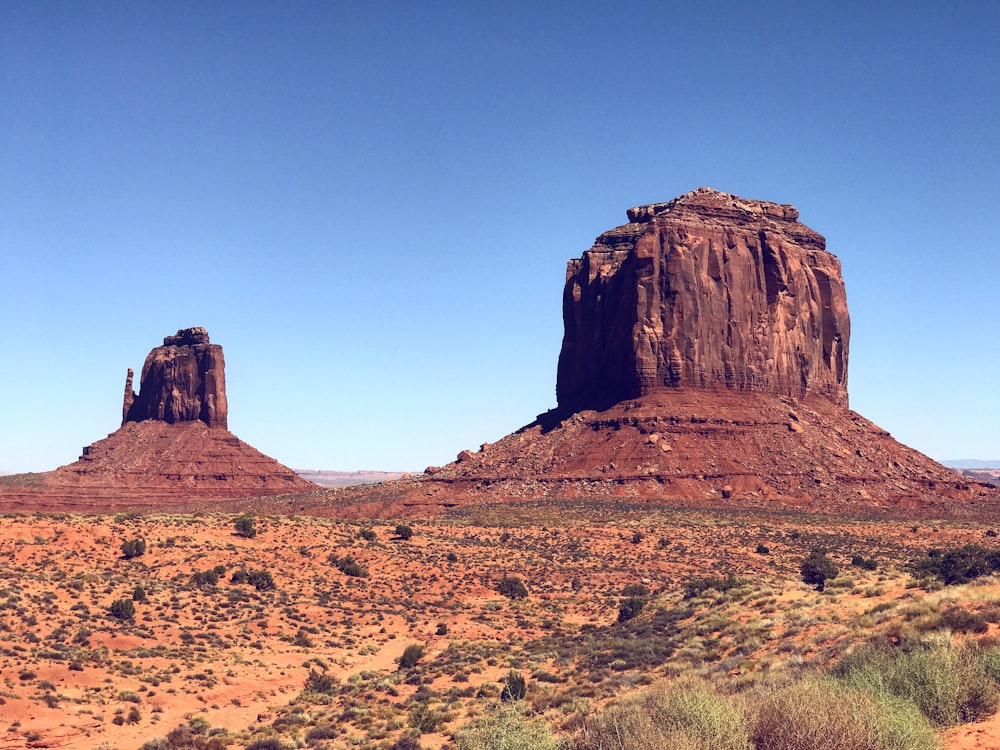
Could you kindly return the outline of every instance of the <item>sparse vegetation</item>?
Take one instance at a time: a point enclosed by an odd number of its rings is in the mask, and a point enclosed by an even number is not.
[[[256,518],[251,514],[244,514],[237,517],[234,521],[234,526],[235,532],[238,536],[249,539],[257,537]]]
[[[523,599],[528,597],[528,589],[521,578],[514,576],[507,576],[502,578],[497,582],[496,587],[497,591],[502,595],[513,600]]]
[[[140,556],[145,553],[147,548],[146,541],[141,538],[136,538],[123,541],[121,545],[122,555],[124,559],[129,560]]]
[[[801,576],[804,583],[814,586],[819,591],[824,591],[827,581],[836,577],[839,571],[837,566],[824,550],[816,548],[804,559],[800,567]]]
[[[131,599],[119,599],[112,602],[109,608],[110,615],[115,619],[122,621],[126,621],[134,619],[136,612],[134,604]]]
[[[420,644],[411,644],[406,647],[403,653],[398,659],[399,669],[413,669],[424,655],[425,647]]]

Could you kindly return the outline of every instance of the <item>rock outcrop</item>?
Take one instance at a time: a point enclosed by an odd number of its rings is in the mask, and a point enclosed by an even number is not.
[[[133,371],[129,368],[126,382],[123,409],[123,423],[155,420],[173,423],[199,420],[211,427],[227,428],[228,412],[225,385],[225,365],[222,346],[210,344],[208,332],[202,326],[179,330],[175,335],[165,337],[162,346],[154,348],[147,357],[142,370],[139,394],[132,392]]]
[[[621,502],[673,506],[776,509],[784,506],[826,512],[1000,517],[1000,497],[993,488],[957,475],[906,445],[848,408],[849,319],[839,260],[825,249],[825,238],[799,222],[797,209],[789,205],[751,200],[703,188],[670,201],[629,209],[628,223],[599,236],[594,246],[568,265],[564,297],[565,333],[557,371],[557,407],[518,431],[476,451],[464,450],[453,464],[428,468],[425,475],[369,488],[340,490],[315,511],[340,515],[430,514],[459,506],[520,500]]]
[[[205,328],[187,328],[165,338],[162,346],[154,348],[145,360],[139,394],[133,393],[133,371],[129,368],[124,392],[122,428],[84,448],[79,460],[50,472],[26,477],[24,482],[0,483],[0,510],[98,511],[174,509],[208,505],[217,507],[221,501],[308,492],[320,488],[296,475],[294,471],[247,444],[228,431],[223,349],[211,343]]]
[[[569,262],[563,300],[565,333],[556,376],[559,411],[604,408],[621,401],[676,387],[723,388],[799,398],[819,394],[839,404],[847,405],[847,367],[850,325],[839,260],[825,249],[824,237],[800,223],[794,206],[745,199],[703,187],[671,201],[629,209],[629,223],[602,234],[581,258]]]

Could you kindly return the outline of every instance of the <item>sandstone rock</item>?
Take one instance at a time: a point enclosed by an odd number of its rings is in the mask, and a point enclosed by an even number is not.
[[[152,350],[145,360],[138,395],[132,391],[132,369],[127,376],[123,409],[123,423],[156,420],[172,423],[200,420],[211,427],[227,428],[228,408],[225,386],[225,363],[221,346],[210,344],[208,332],[202,326],[179,330],[175,335],[165,337],[163,345]]]
[[[669,202],[629,209],[629,223],[600,235],[593,247],[568,265],[563,305],[565,330],[557,377],[557,396],[560,412],[606,407],[621,401],[676,387],[723,388],[794,397],[819,394],[838,404],[847,405],[847,367],[850,325],[839,261],[825,249],[825,238],[797,221],[798,213],[793,206],[744,199],[703,187]]]

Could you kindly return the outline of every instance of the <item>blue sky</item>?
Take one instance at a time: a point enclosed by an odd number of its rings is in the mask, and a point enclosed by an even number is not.
[[[471,3],[51,2],[0,4],[0,472],[46,470],[76,459],[81,447],[118,428],[126,367],[140,368],[147,351],[182,326],[203,325],[226,352],[231,431],[294,468],[418,470],[514,430],[554,405],[565,262],[586,250],[598,234],[624,222],[627,207],[671,198],[703,185],[753,198],[792,203],[843,262],[852,319],[850,405],[904,441],[938,459],[1000,457],[1000,358],[997,291],[1000,280],[1000,2]]]

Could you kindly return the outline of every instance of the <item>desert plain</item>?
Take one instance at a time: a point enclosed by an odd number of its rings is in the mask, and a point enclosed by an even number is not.
[[[754,685],[777,685],[828,669],[853,647],[878,639],[962,640],[990,647],[1000,632],[1000,583],[990,575],[956,587],[913,576],[906,566],[929,549],[991,543],[994,526],[966,521],[864,519],[803,514],[632,507],[618,503],[549,502],[464,508],[434,519],[352,521],[289,515],[253,515],[255,537],[239,535],[234,514],[41,514],[0,516],[0,643],[3,687],[0,691],[0,747],[132,748],[147,747],[453,747],[464,726],[503,703],[500,692],[512,670],[526,679],[522,710],[568,742],[612,704],[680,679],[698,679],[734,696]],[[995,747],[995,720],[937,729],[946,748]],[[840,570],[821,592],[801,580],[800,563],[813,547],[826,549]],[[647,602],[640,613],[620,623],[621,603],[636,591]],[[504,577],[523,580],[527,596],[512,599],[497,590]],[[117,618],[111,612],[113,601],[134,601],[134,618]],[[733,586],[699,590],[698,581],[737,578]],[[142,539],[144,553],[127,558],[123,544]],[[415,645],[423,651],[412,665],[400,665],[404,652]]]

